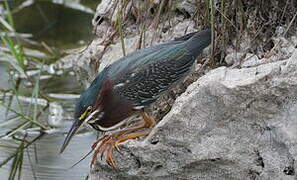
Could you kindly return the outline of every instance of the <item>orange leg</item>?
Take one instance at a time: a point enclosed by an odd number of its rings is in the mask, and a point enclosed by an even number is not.
[[[156,124],[154,119],[149,116],[143,111],[140,112],[140,113],[143,119],[143,123],[140,125],[125,129],[122,130],[114,133],[113,134],[108,136],[104,136],[98,140],[92,145],[92,149],[96,149],[95,150],[91,164],[91,165],[95,163],[97,159],[97,155],[101,153],[101,160],[104,154],[106,158],[106,162],[114,168],[116,168],[116,165],[112,157],[112,153],[114,148],[118,151],[120,152],[120,150],[118,146],[120,142],[121,143],[124,142],[130,139],[134,139],[140,137],[147,136],[151,131],[151,130],[155,125]],[[149,129],[148,131],[144,132],[134,132],[137,131],[141,130],[144,129]]]
[[[152,131],[150,130],[146,132],[141,132],[128,134],[120,138],[116,141],[114,145],[117,150],[120,151],[119,147],[118,146],[119,144],[126,141],[130,139],[134,139],[140,137],[146,136],[150,134],[149,133]]]

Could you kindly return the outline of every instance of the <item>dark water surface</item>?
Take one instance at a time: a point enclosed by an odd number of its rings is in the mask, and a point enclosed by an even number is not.
[[[15,27],[18,32],[24,33],[28,33],[33,35],[32,39],[45,42],[49,45],[58,48],[69,48],[76,47],[82,45],[87,44],[91,37],[92,28],[91,24],[91,20],[93,17],[95,6],[91,7],[83,6],[82,4],[74,3],[75,1],[66,0],[67,4],[52,3],[51,1],[45,0],[40,0],[27,7],[25,7],[20,10],[15,12],[14,15]],[[16,1],[15,3],[11,3],[12,5],[16,5]]]

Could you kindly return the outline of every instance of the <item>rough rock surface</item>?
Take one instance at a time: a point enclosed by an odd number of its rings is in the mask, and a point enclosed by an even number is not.
[[[182,12],[187,13],[190,15],[190,14],[194,14],[196,9],[196,6],[195,6],[197,2],[194,0],[179,0],[176,5],[178,10]]]
[[[225,62],[232,67],[220,67],[212,70],[189,86],[184,94],[178,97],[170,111],[157,125],[149,136],[140,140],[132,140],[121,145],[122,155],[114,151],[114,158],[120,168],[116,170],[112,169],[105,163],[99,160],[95,166],[91,169],[90,176],[92,180],[125,180],[160,179],[164,180],[185,179],[272,179],[278,180],[297,179],[297,117],[297,37],[293,36],[288,39],[282,37],[283,33],[278,28],[277,36],[273,40],[276,47],[266,54],[252,54],[245,49],[251,45],[248,40],[241,43],[238,51],[233,48],[227,48]],[[97,26],[100,22],[100,17],[105,19],[96,30],[96,39],[83,51],[73,56],[75,67],[81,80],[87,85],[104,66],[113,62],[123,56],[121,43],[118,38],[106,48],[101,44],[107,32],[112,33],[110,23],[115,21],[115,16],[111,16],[115,0],[103,0],[98,7],[92,25]],[[163,42],[196,30],[193,21],[175,16],[172,20],[172,27],[161,27],[168,30],[163,32],[161,28],[157,29],[159,35],[154,39],[153,44]],[[132,23],[129,27],[130,32],[125,35],[125,44],[127,53],[133,52],[136,48],[140,37],[136,27]],[[187,14],[192,14],[196,1],[189,0],[185,1],[176,1],[176,9]],[[172,104],[174,98],[162,100],[153,109],[166,113],[170,109],[165,104]],[[154,35],[154,31],[148,30],[145,46],[149,45]]]
[[[296,179],[297,158],[297,49],[289,59],[248,68],[236,69],[221,67],[211,71],[189,86],[187,90],[176,101],[171,110],[156,127],[150,135],[142,141],[129,141],[121,146],[123,154],[114,153],[119,166],[119,170],[112,170],[105,164],[101,162],[92,169],[91,173],[92,179],[204,179],[292,179]]]

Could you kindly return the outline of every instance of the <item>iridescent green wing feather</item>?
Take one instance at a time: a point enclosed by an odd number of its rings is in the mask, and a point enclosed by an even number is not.
[[[162,93],[170,88],[174,85],[185,76],[190,69],[193,63],[194,57],[190,55],[187,50],[183,49],[183,45],[175,45],[160,52],[151,54],[138,61],[137,68],[125,73],[120,79],[116,82],[114,90],[121,96],[126,99],[130,101],[136,106],[143,106],[151,103],[155,101]]]

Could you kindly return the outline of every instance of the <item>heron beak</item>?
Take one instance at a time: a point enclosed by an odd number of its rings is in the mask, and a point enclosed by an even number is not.
[[[71,139],[77,131],[82,125],[84,121],[82,120],[76,120],[73,124],[68,133],[60,150],[60,153],[62,153],[65,149],[69,143]]]
[[[65,149],[69,143],[72,137],[73,137],[80,127],[81,127],[85,124],[89,122],[94,116],[95,115],[100,111],[98,110],[93,111],[90,115],[86,110],[75,122],[74,122],[68,133],[60,150],[60,153],[62,153]]]

